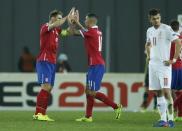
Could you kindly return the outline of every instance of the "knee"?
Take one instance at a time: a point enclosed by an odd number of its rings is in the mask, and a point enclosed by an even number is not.
[[[93,91],[87,88],[85,91],[86,95],[96,96],[95,95],[95,91]]]
[[[47,91],[47,92],[51,92],[52,88],[53,87],[49,84],[48,83],[40,85],[43,87],[41,88]]]

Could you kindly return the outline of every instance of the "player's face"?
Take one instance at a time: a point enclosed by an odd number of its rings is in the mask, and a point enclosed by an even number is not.
[[[154,16],[150,16],[150,21],[153,26],[159,26],[161,22],[161,18],[160,14],[158,14]]]
[[[85,21],[85,26],[88,28],[90,25],[90,21],[88,17],[89,16],[86,16]]]
[[[52,24],[53,23],[58,20],[62,19],[62,15],[57,15],[56,17],[52,17],[51,20]]]
[[[90,18],[87,16],[86,15],[85,21],[85,25],[88,29],[89,28],[96,24],[96,19],[94,18]]]

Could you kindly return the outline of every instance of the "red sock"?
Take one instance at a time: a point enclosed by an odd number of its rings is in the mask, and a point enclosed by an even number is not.
[[[45,90],[41,89],[41,90],[37,96],[37,99],[36,110],[35,114],[42,113],[44,116],[46,113],[46,111],[48,104],[49,97],[50,93]]]
[[[182,117],[182,104],[181,102],[178,106],[178,115],[177,113],[178,117]]]
[[[182,117],[182,92],[180,92],[180,93],[174,103],[175,103],[175,106],[177,106],[177,110],[178,112],[177,116],[180,117]]]
[[[117,109],[118,108],[117,104],[111,101],[107,96],[100,92],[97,92],[95,98],[103,102],[107,105],[113,108],[113,109]]]
[[[174,102],[174,108],[177,108],[180,103],[182,103],[182,91],[177,97]]]
[[[94,97],[90,95],[86,95],[87,102],[86,109],[86,117],[88,118],[92,116],[93,107],[94,101]]]

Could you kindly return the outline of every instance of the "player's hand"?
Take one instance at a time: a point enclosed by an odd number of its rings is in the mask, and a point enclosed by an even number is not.
[[[172,60],[167,60],[169,61],[165,61],[163,62],[165,66],[169,66],[174,63],[176,63]]]
[[[70,11],[67,17],[68,22],[69,24],[73,24],[74,22],[75,8],[74,6]]]
[[[77,9],[74,16],[75,22],[77,22],[78,24],[79,20],[79,11]]]

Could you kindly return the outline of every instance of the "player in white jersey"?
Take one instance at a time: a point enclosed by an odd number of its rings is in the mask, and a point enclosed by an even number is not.
[[[149,64],[149,90],[153,90],[157,95],[157,104],[158,108],[161,118],[158,122],[154,124],[154,127],[164,127],[168,126],[170,127],[174,127],[173,116],[173,98],[172,100],[170,85],[171,87],[171,64],[175,63],[179,55],[181,47],[179,38],[175,35],[171,27],[165,24],[161,23],[161,19],[160,10],[156,9],[151,9],[149,12],[149,19],[152,25],[152,27],[148,28],[147,32],[147,36],[146,45],[147,55],[150,59]],[[170,54],[171,42],[175,42],[176,44],[176,49],[175,53],[174,58],[173,60],[170,60]]]

